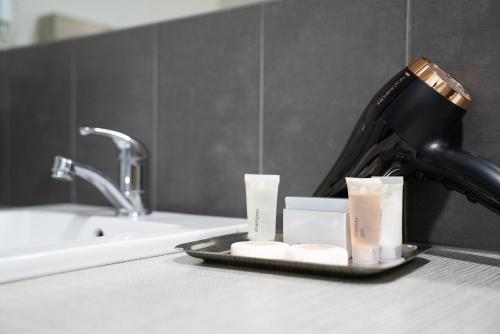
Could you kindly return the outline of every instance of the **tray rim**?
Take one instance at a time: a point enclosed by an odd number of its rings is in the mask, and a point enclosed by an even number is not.
[[[246,237],[247,232],[240,232],[223,235],[215,237],[202,239],[177,245],[175,249],[183,252],[192,257],[200,259],[207,262],[216,263],[228,266],[250,267],[254,268],[277,271],[284,271],[311,274],[309,273],[331,276],[366,277],[383,273],[390,270],[404,265],[416,258],[422,252],[429,247],[418,244],[402,244],[405,246],[413,248],[412,253],[408,256],[392,262],[382,262],[376,265],[366,265],[354,264],[351,262],[347,265],[333,265],[303,262],[277,259],[268,259],[238,256],[228,254],[229,250],[222,252],[217,252],[187,249],[194,244],[200,244],[204,242],[213,242],[218,239],[232,237]]]

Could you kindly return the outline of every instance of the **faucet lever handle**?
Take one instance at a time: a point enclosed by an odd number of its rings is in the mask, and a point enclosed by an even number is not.
[[[91,135],[98,135],[102,136],[107,137],[113,140],[113,141],[120,151],[120,153],[126,152],[130,152],[132,157],[138,159],[146,159],[148,155],[146,148],[137,140],[123,133],[116,131],[108,129],[93,127],[80,127],[79,130],[80,135],[84,136]]]

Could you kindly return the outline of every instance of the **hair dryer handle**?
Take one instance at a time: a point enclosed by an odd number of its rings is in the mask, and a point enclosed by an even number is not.
[[[431,163],[436,164],[432,169],[439,170],[438,178],[447,186],[463,193],[473,202],[478,202],[495,211],[500,213],[500,168],[489,161],[465,151],[451,148],[443,142],[434,142],[423,147],[423,155],[431,160]]]

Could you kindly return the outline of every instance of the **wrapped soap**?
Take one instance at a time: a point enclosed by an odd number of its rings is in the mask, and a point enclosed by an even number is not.
[[[285,201],[286,207],[283,211],[283,241],[291,245],[298,244],[322,244],[335,246],[345,248],[350,258],[351,254],[350,236],[348,210],[348,200],[343,198],[296,197],[286,197]]]

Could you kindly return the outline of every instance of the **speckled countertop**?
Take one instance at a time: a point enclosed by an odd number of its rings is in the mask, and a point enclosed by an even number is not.
[[[500,254],[462,251],[444,248],[431,248],[407,265],[387,274],[360,280],[333,278],[237,268],[206,264],[181,253],[77,271],[0,285],[0,333],[253,333],[322,333],[326,332],[353,333],[500,333]]]

